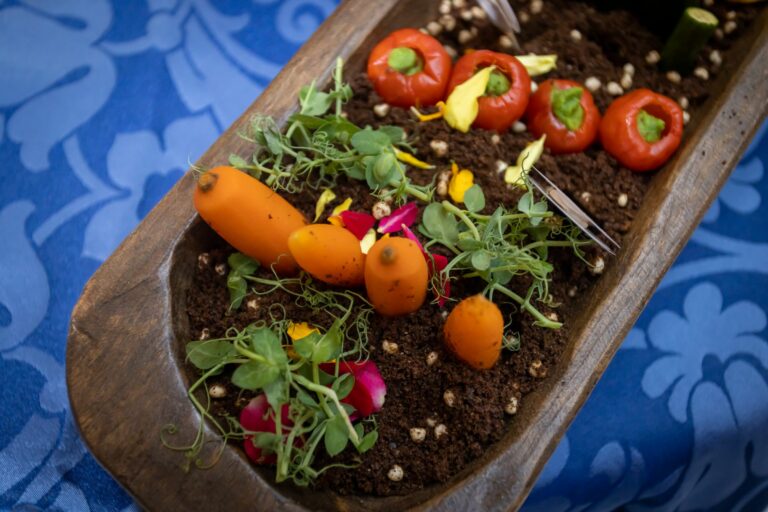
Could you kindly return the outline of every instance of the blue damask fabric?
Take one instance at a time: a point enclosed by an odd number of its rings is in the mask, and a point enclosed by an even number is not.
[[[136,511],[133,502],[90,456],[77,435],[68,407],[63,366],[68,317],[86,280],[189,166],[250,103],[337,3],[332,0],[0,0],[0,353],[0,510]],[[648,307],[547,466],[524,509],[531,511],[683,510],[761,510],[768,501],[768,343],[766,339],[768,229],[761,221],[766,218],[768,139],[763,129]]]

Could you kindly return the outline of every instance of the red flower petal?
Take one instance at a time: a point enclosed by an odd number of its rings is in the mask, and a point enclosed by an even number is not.
[[[351,232],[361,241],[368,231],[372,228],[376,221],[372,215],[361,212],[356,212],[347,210],[339,213],[345,228]]]
[[[418,207],[415,202],[411,202],[404,205],[396,210],[390,215],[381,219],[379,223],[378,232],[383,234],[388,233],[392,233],[400,231],[402,225],[405,225],[409,227],[415,222],[418,216]]]
[[[442,292],[438,293],[436,291],[438,305],[442,308],[446,303],[449,297],[450,299],[451,284],[450,280],[446,280],[443,286]]]
[[[248,405],[240,412],[240,423],[244,430],[254,432],[264,432],[275,433],[276,429],[273,412],[267,400],[266,395],[261,394],[250,401]],[[245,452],[252,461],[257,464],[273,464],[277,461],[275,453],[266,454],[262,454],[262,449],[254,445],[252,441],[253,435],[246,435],[244,443]],[[284,427],[291,427],[292,423],[289,416],[289,407],[286,403],[281,409],[281,422]]]
[[[430,273],[435,272],[439,272],[443,270],[447,265],[449,260],[446,256],[438,254],[431,254],[432,258],[427,258],[427,262],[429,267]]]
[[[339,367],[339,374],[351,373],[355,378],[355,382],[352,392],[341,401],[353,406],[361,417],[366,417],[380,410],[384,404],[386,392],[386,385],[377,367],[373,361],[368,360],[363,362],[340,362]],[[334,372],[334,365],[331,363],[321,364],[321,369],[331,374]]]

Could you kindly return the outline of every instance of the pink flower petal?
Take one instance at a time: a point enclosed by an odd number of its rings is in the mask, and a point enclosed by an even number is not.
[[[347,210],[339,214],[346,229],[353,233],[361,241],[368,231],[372,228],[376,221],[372,215],[366,213]]]
[[[262,432],[275,433],[276,429],[276,425],[273,412],[268,403],[266,395],[262,394],[251,400],[247,406],[240,413],[240,423],[244,430],[255,432]],[[274,453],[266,454],[262,454],[262,449],[254,445],[252,441],[253,435],[245,435],[244,448],[247,455],[254,463],[267,465],[276,463],[276,456]],[[284,431],[289,430],[292,423],[289,416],[289,407],[286,403],[281,409],[281,420]]]
[[[405,225],[409,227],[415,222],[418,216],[418,207],[415,202],[411,202],[404,205],[396,210],[390,215],[381,219],[379,223],[378,232],[383,234],[388,233],[392,233],[400,231],[402,225]]]
[[[418,247],[427,260],[429,261],[427,254],[423,246],[419,240],[410,228],[404,224],[400,224],[402,229],[405,237],[406,238],[414,242]]]
[[[386,392],[386,385],[377,367],[373,361],[368,360],[363,362],[340,362],[339,369],[339,374],[352,373],[355,378],[355,384],[349,395],[341,401],[354,406],[357,412],[351,416],[356,417],[358,412],[361,417],[366,417],[380,410],[384,404]],[[321,368],[332,375],[334,370],[333,364],[321,364]]]

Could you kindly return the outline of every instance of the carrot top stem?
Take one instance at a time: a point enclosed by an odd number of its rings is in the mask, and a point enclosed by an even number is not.
[[[202,174],[198,177],[197,184],[199,189],[203,192],[207,192],[211,190],[215,185],[218,179],[218,174],[214,172],[209,171]]]
[[[395,248],[388,245],[382,249],[380,256],[380,260],[382,264],[387,265],[393,264],[397,258],[397,252]]]

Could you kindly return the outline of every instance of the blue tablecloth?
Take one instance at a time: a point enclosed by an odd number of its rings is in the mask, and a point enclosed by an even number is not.
[[[0,0],[0,359],[0,510],[132,510],[136,506],[85,450],[68,410],[63,364],[69,315],[85,281],[186,169],[246,107],[335,6],[334,0],[131,0]],[[766,322],[768,303],[768,232],[764,162],[768,161],[768,139],[762,131],[718,198],[548,464],[526,506],[527,511],[640,510],[760,510],[768,503],[768,348]]]

